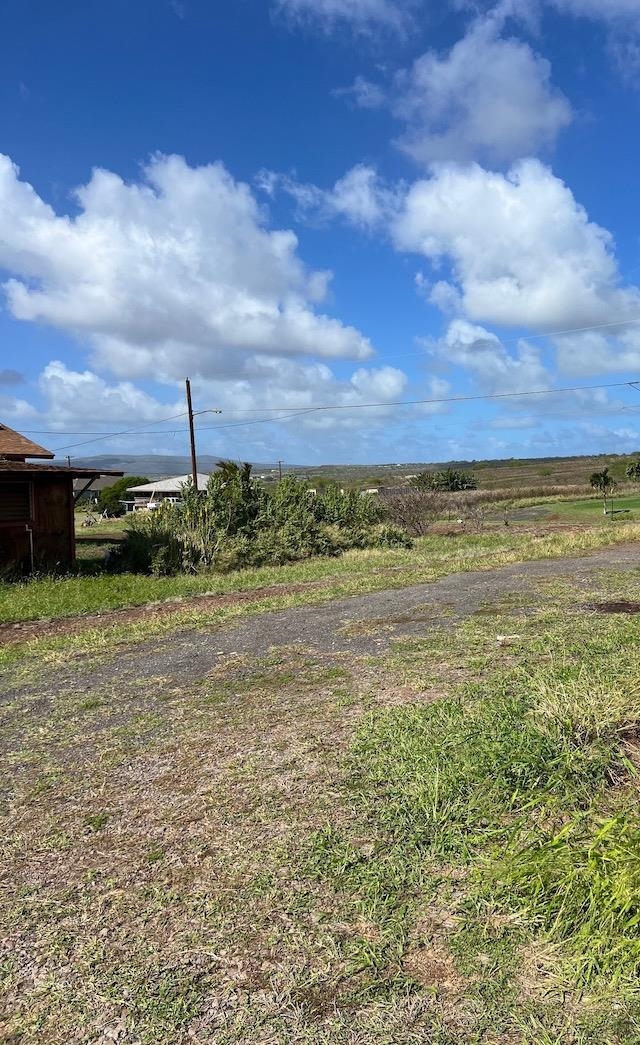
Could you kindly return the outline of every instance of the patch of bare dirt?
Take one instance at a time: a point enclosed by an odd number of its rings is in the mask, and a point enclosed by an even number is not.
[[[640,602],[635,602],[624,600],[610,601],[586,604],[585,608],[594,612],[605,614],[625,614],[632,615],[640,613]]]
[[[440,994],[455,995],[462,993],[468,984],[456,969],[453,959],[444,945],[438,943],[407,952],[403,962],[403,969],[411,978],[424,987],[434,989]]]

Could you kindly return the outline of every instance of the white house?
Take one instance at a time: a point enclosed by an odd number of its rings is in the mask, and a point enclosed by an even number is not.
[[[173,503],[181,501],[183,488],[191,482],[191,474],[181,475],[182,476],[169,477],[130,488],[127,492],[130,496],[125,502],[128,512],[146,508],[153,508],[163,501],[167,500]],[[198,490],[205,490],[210,477],[208,474],[197,473],[197,480]]]

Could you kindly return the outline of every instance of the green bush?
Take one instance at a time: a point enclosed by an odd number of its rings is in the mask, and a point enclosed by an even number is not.
[[[376,498],[330,486],[317,495],[312,494],[306,483],[287,475],[271,491],[252,479],[250,465],[239,466],[231,462],[221,462],[218,471],[211,476],[206,491],[198,493],[189,485],[184,488],[181,504],[164,503],[153,512],[135,513],[127,532],[127,537],[115,561],[115,567],[161,575],[210,569],[222,572],[249,566],[278,565],[315,556],[338,555],[346,549],[373,547],[410,547],[410,538],[398,527],[381,523],[385,508]]]
[[[98,498],[98,507],[101,512],[106,512],[111,517],[122,516],[125,512],[124,505],[120,502],[127,499],[127,492],[132,487],[145,484],[149,481],[146,477],[136,476],[125,476],[116,481],[114,484],[100,491]]]
[[[410,481],[410,485],[421,490],[437,490],[445,492],[456,492],[477,489],[477,481],[471,472],[450,468],[435,472],[425,471],[413,477]]]

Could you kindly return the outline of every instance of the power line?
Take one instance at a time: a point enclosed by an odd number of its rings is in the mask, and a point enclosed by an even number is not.
[[[334,411],[348,411],[364,409],[396,408],[412,406],[499,400],[586,391],[591,391],[627,387],[635,387],[638,382],[625,381],[595,385],[540,389],[516,392],[494,393],[387,402],[363,403],[343,403],[323,404],[311,407],[303,407],[275,417],[266,417],[212,426],[200,426],[197,431],[221,431],[229,428],[244,427],[265,423],[275,423],[311,413]],[[187,429],[141,431],[145,424],[155,423],[147,422],[122,431],[101,434],[92,439],[56,448],[55,452],[136,432],[142,435],[164,435],[183,434]],[[155,422],[162,423],[181,417],[186,416],[185,411]],[[200,415],[215,411],[203,410],[196,412]],[[268,411],[287,408],[261,408]]]
[[[122,431],[102,434],[93,439],[88,440],[55,448],[54,452],[57,453],[61,450],[69,449],[105,439],[137,432],[141,434],[154,434],[150,433],[140,432],[141,429],[150,424],[162,423],[182,417],[187,416],[187,411],[182,412],[156,421],[144,422]],[[63,433],[67,435],[72,433]]]
[[[494,393],[398,401],[363,403],[327,404],[301,409],[298,413],[307,413],[325,411],[397,407],[480,401],[546,395],[572,392],[598,390],[634,386],[631,381],[618,382],[586,386],[574,386],[545,389],[538,389],[516,392]],[[252,424],[285,418],[263,418],[256,421],[238,422],[240,424]],[[286,409],[273,407],[268,410]]]
[[[631,319],[614,321],[607,323],[571,328],[566,328],[558,330],[539,333],[522,334],[516,337],[502,339],[495,334],[496,341],[503,345],[516,344],[522,341],[538,340],[572,334],[583,333],[611,328],[640,324],[640,317]],[[384,359],[394,359],[424,356],[425,352],[389,353],[384,352]],[[488,332],[489,336],[485,339],[479,337],[477,341],[493,341],[492,335]]]
[[[329,404],[301,410],[299,412],[311,412],[315,410],[371,408],[385,406],[397,406],[503,398],[519,395],[538,395],[556,392],[571,391],[628,386],[634,387],[634,382],[621,382],[615,384],[588,386],[580,386],[576,388],[537,390],[524,393],[507,393],[467,397],[454,397],[447,399],[418,400],[394,403],[360,404]],[[133,433],[151,424],[165,423],[187,415],[186,411],[168,417],[142,423],[121,431],[107,433],[71,431],[62,433],[57,430],[25,430],[25,434],[50,435],[64,434],[69,435],[95,435],[96,439],[59,447],[56,451],[74,448],[107,438],[112,438]],[[525,340],[548,338],[571,334],[631,325],[640,323],[640,317],[580,327],[568,328],[536,334],[525,334],[509,339],[495,338],[502,344],[510,344]],[[237,413],[268,412],[290,409],[289,407],[261,407],[234,411]],[[384,363],[384,359],[423,356],[422,352],[386,354],[380,361]],[[163,430],[156,431],[150,430],[143,434],[179,434],[188,429],[171,431]],[[194,416],[219,411],[206,409],[194,412]],[[272,420],[283,420],[287,418],[275,418]],[[288,417],[297,416],[293,412]],[[272,419],[264,418],[265,422]]]

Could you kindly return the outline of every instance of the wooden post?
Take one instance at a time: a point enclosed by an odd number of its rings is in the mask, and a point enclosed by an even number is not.
[[[188,413],[191,454],[192,476],[193,487],[197,493],[198,490],[198,480],[196,450],[193,413],[190,382],[187,377],[185,384],[186,384],[186,394]]]

